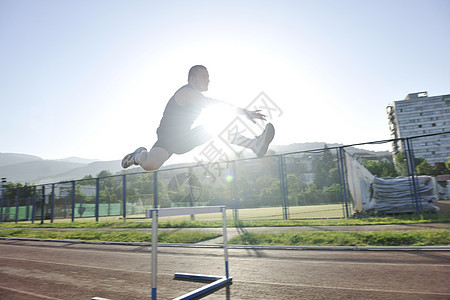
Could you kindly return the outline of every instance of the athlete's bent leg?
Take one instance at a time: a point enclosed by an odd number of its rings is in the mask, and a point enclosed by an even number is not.
[[[211,133],[208,132],[203,125],[201,125],[182,133],[178,133],[174,140],[176,141],[172,143],[168,149],[172,151],[176,154],[184,154],[205,143],[213,137]]]
[[[127,168],[133,165],[138,165],[137,161],[137,157],[141,154],[140,153],[144,151],[147,152],[147,149],[144,147],[140,147],[135,150],[135,151],[128,154],[123,158],[121,164],[123,168]]]
[[[259,157],[263,157],[267,153],[269,145],[274,137],[275,131],[274,126],[270,123],[268,123],[265,128],[261,135],[256,137],[255,139],[251,139],[244,136],[239,133],[236,133],[232,136],[230,136],[230,143],[234,144],[250,149]]]
[[[137,158],[136,161],[144,170],[148,171],[152,171],[157,170],[170,158],[171,154],[165,149],[161,147],[153,147],[149,152],[145,151],[140,152],[140,153]]]

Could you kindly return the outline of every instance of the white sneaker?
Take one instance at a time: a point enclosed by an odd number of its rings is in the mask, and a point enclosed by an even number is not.
[[[265,128],[262,134],[256,138],[255,144],[252,148],[253,152],[259,157],[262,157],[267,153],[269,144],[270,144],[274,137],[275,131],[274,126],[270,123],[268,123]]]
[[[140,147],[133,152],[128,154],[123,158],[122,163],[121,163],[123,168],[127,168],[133,165],[138,165],[137,160],[136,162],[137,155],[139,155],[142,151],[146,151],[148,150],[144,147]]]

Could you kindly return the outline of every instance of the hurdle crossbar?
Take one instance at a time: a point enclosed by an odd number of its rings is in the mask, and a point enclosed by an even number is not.
[[[204,287],[203,287],[177,298],[178,300],[192,299],[229,283],[233,279],[229,276],[228,253],[227,228],[226,213],[226,206],[200,206],[196,207],[172,208],[147,209],[146,215],[148,218],[152,218],[152,251],[151,278],[152,300],[157,300],[157,268],[158,226],[158,217],[185,215],[222,212],[222,216],[224,248],[225,270],[225,276],[216,276],[182,273],[176,273],[174,278],[190,280],[197,280],[214,281]]]
[[[198,281],[212,281],[211,283],[205,286],[188,293],[182,296],[176,298],[173,300],[187,300],[194,299],[199,296],[205,294],[223,286],[230,283],[232,279],[231,277],[228,278],[224,276],[212,276],[199,274],[177,273],[174,275],[175,279],[180,279]]]

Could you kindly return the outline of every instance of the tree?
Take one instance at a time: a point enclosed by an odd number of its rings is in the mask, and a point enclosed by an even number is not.
[[[316,204],[317,196],[317,186],[312,182],[308,182],[303,188],[299,198],[302,205]]]
[[[120,202],[121,196],[121,186],[118,182],[110,171],[102,170],[97,176],[100,180],[100,186],[99,199],[100,203],[115,203]]]
[[[262,184],[261,187],[259,195],[261,205],[266,207],[279,205],[280,203],[281,196],[280,191],[280,182],[278,178],[268,177],[270,176],[265,176],[260,178],[259,183]]]
[[[5,188],[4,193],[4,194],[7,199],[15,199],[17,196],[17,189],[19,189],[19,199],[24,199],[33,195],[33,190],[34,190],[33,186],[30,185],[26,183],[25,185],[21,183],[15,183],[17,184],[12,183],[8,183]]]
[[[406,153],[405,151],[401,151],[396,154],[394,160],[395,160],[395,164],[397,168],[401,175],[405,176],[409,175],[407,170],[406,157]],[[416,167],[422,163],[425,159],[420,157],[416,158],[415,156],[414,161]]]
[[[335,183],[339,183],[339,174],[337,168],[337,164],[332,153],[329,148],[325,144],[323,154],[321,157],[315,157],[312,163],[312,167],[314,174],[314,182],[318,189],[323,189],[323,187],[328,187]]]
[[[79,184],[82,185],[95,185],[95,178],[91,175],[87,175],[85,176],[84,176],[82,180],[81,180]]]
[[[419,175],[427,175],[434,176],[439,175],[440,172],[439,171],[437,168],[432,166],[425,161],[427,160],[423,160],[416,168],[418,176]]]
[[[433,166],[436,170],[437,174],[435,175],[440,175],[449,174],[450,172],[450,168],[449,170],[446,166],[446,162],[435,162],[434,166]]]
[[[449,162],[438,164],[432,167],[424,158],[420,157],[415,157],[414,162],[416,167],[416,171],[418,175],[425,175],[434,176],[442,174],[446,174],[450,168],[450,156],[449,158]],[[406,164],[406,152],[400,152],[395,155],[395,160],[397,169],[399,170],[401,174],[405,176],[409,175],[407,171]],[[444,164],[445,168],[441,166]]]
[[[294,174],[288,174],[286,179],[287,185],[289,203],[292,205],[299,205],[298,201],[300,192],[300,187],[298,177]]]
[[[393,163],[385,161],[367,161],[369,162],[363,164],[371,173],[372,174],[378,177],[397,177],[397,171],[395,170],[395,166]]]

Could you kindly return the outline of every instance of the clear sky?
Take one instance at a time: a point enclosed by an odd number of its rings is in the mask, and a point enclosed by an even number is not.
[[[431,95],[450,94],[450,0],[367,0],[226,1],[48,0],[0,0],[0,152],[33,154],[49,160],[73,156],[114,161],[139,146],[151,147],[156,139],[156,130],[166,103],[176,90],[186,83],[188,69],[194,64],[203,64],[209,69],[211,84],[205,95],[245,107],[263,90],[282,111],[282,115],[273,121],[277,131],[273,144],[288,144],[306,142],[323,142],[349,144],[387,139],[389,135],[385,107],[394,101],[403,99],[409,93],[427,91]]]

